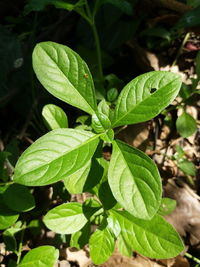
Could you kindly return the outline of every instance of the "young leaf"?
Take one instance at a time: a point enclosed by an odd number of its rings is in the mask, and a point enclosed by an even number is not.
[[[111,190],[114,196],[119,203],[130,213],[136,217],[144,219],[149,219],[153,217],[157,211],[160,205],[161,197],[161,181],[159,173],[155,164],[149,157],[139,150],[132,147],[118,140],[113,142],[113,150],[110,164],[108,172],[108,179]]]
[[[182,137],[188,137],[192,135],[197,129],[197,125],[195,120],[192,116],[185,112],[183,112],[178,118],[176,122],[176,124],[177,130]]]
[[[175,210],[176,206],[176,200],[168,198],[162,198],[161,204],[159,209],[158,212],[159,215],[164,216],[170,214]]]
[[[121,234],[123,237],[125,243],[134,250],[143,255],[147,257],[161,259],[171,258],[177,256],[184,248],[182,241],[178,234],[172,226],[159,215],[154,216],[151,220],[144,220],[138,219],[134,217],[126,211],[116,211],[112,210],[111,216],[113,216],[119,223],[122,229]]]
[[[74,247],[78,249],[81,249],[82,248],[88,243],[90,235],[91,230],[90,227],[91,229],[90,223],[87,223],[81,230],[72,234],[70,241],[70,247]]]
[[[184,160],[179,161],[177,165],[178,165],[178,166],[185,174],[195,176],[196,172],[196,169],[194,164],[186,159],[182,159]]]
[[[85,131],[78,130],[72,129],[57,129],[48,133],[40,138],[34,143],[22,154],[17,163],[14,175],[14,182],[22,184],[29,186],[41,186],[49,184],[54,183],[66,177],[76,171],[82,167],[90,160],[94,153],[96,149],[98,142],[98,135]]]
[[[60,128],[68,128],[68,119],[65,113],[61,108],[57,106],[52,104],[49,104],[44,106],[42,111],[42,115],[46,123],[48,128],[51,130],[57,129]]]
[[[69,104],[81,109],[90,114],[94,114],[97,110],[97,106],[95,98],[94,86],[91,74],[85,62],[81,59],[79,55],[72,50],[66,46],[52,42],[44,42],[37,44],[33,52],[33,67],[38,79],[41,83],[51,94]]]
[[[94,264],[101,264],[105,262],[112,254],[114,250],[115,244],[115,239],[113,235],[110,231],[109,228],[104,225],[105,226],[102,226],[93,233],[89,241],[90,251],[90,255]]]
[[[58,260],[59,252],[59,251],[52,246],[40,246],[29,251],[24,257],[19,265],[19,267],[53,267],[57,261]]]
[[[25,212],[31,210],[35,207],[35,201],[33,196],[30,192],[25,186],[17,184],[11,184],[6,190],[3,194],[4,203],[12,210],[20,212]]]
[[[161,71],[156,71],[143,74],[134,79],[125,86],[120,95],[118,99],[114,115],[113,124],[113,128],[121,125],[138,123],[139,122],[143,122],[151,119],[157,115],[173,101],[177,95],[181,86],[181,80],[179,75],[173,73]],[[151,89],[156,89],[155,91],[151,93]]]
[[[88,221],[85,215],[84,216],[82,205],[79,203],[74,202],[72,203],[65,203],[58,206],[52,209],[45,215],[44,220],[45,225],[54,232],[62,234],[71,234],[78,231],[84,227],[84,226],[87,222]]]

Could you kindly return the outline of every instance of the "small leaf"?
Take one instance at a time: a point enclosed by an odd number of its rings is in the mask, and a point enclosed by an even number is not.
[[[182,137],[188,137],[195,133],[195,132],[197,129],[197,125],[195,120],[192,116],[185,112],[183,112],[178,118],[176,122],[176,126],[177,130]]]
[[[68,128],[68,119],[65,113],[61,108],[57,106],[52,104],[49,104],[44,106],[42,111],[42,115],[46,123],[48,128],[51,130],[57,129],[60,128]]]
[[[178,255],[184,248],[183,243],[178,234],[172,226],[159,215],[154,216],[151,220],[144,220],[138,219],[134,217],[126,211],[114,211],[113,209],[111,214],[119,223],[121,227],[121,234],[123,237],[125,243],[134,250],[140,254],[147,257],[159,259],[163,259],[172,258]]]
[[[70,247],[74,247],[78,249],[82,249],[89,241],[90,234],[91,230],[90,227],[91,229],[90,223],[87,223],[81,230],[72,234],[70,242]]]
[[[37,77],[41,83],[51,94],[69,104],[81,109],[90,114],[94,114],[97,110],[97,106],[95,97],[94,86],[91,74],[86,64],[80,57],[80,56],[68,47],[63,45],[51,42],[44,42],[36,45],[36,46],[33,52],[33,67]]]
[[[72,203],[65,203],[58,206],[52,209],[45,215],[44,220],[45,225],[51,230],[57,233],[64,234],[71,234],[78,231],[84,227],[84,226],[87,222],[88,221],[85,215],[84,216],[82,205],[79,203],[74,202]]]
[[[30,192],[25,186],[17,184],[11,184],[6,190],[3,195],[4,203],[12,210],[20,212],[26,212],[33,209],[35,206],[35,202],[34,198]]]
[[[174,100],[178,93],[181,86],[181,80],[179,75],[173,73],[161,71],[156,71],[143,74],[134,79],[126,85],[119,96],[116,107],[114,115],[113,123],[113,127],[115,127],[127,124],[132,124],[149,120],[156,116]],[[155,92],[151,93],[151,89],[156,89]]]
[[[89,241],[90,251],[90,255],[94,264],[101,264],[105,262],[112,254],[114,250],[115,244],[115,239],[108,227],[104,226],[102,226],[93,233]]]
[[[118,95],[118,90],[116,88],[112,88],[108,90],[107,94],[107,98],[109,102],[113,102],[117,99]]]
[[[159,173],[157,168],[155,164],[149,157],[139,150],[132,147],[118,140],[113,142],[113,150],[110,164],[108,172],[108,181],[112,192],[116,200],[130,213],[136,217],[145,219],[149,219],[153,217],[157,211],[160,205],[161,197],[161,181]]]
[[[182,171],[186,174],[188,175],[195,176],[196,172],[196,169],[194,164],[186,159],[185,159],[183,160],[182,160],[178,162],[178,166],[181,170]]]
[[[161,204],[159,209],[158,212],[159,215],[164,216],[170,214],[175,210],[176,206],[176,200],[168,198],[162,198]]]
[[[53,267],[57,261],[58,260],[59,252],[59,251],[52,246],[40,246],[29,251],[24,257],[19,265],[19,267]]]
[[[21,156],[18,161],[15,169],[14,178],[14,182],[30,186],[41,186],[50,184],[59,181],[75,172],[86,164],[90,160],[94,153],[96,149],[98,142],[99,136],[89,132],[80,130],[70,129],[60,129],[62,128],[51,131],[40,138],[27,149]]]

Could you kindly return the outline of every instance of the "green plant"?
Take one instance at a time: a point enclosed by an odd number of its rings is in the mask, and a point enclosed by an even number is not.
[[[44,111],[43,114],[49,126],[54,129],[40,138],[23,153],[17,162],[13,178],[16,186],[44,186],[63,180],[66,188],[71,193],[91,192],[94,196],[87,199],[83,204],[76,202],[64,203],[48,211],[43,220],[46,226],[54,232],[62,234],[71,234],[71,245],[80,248],[89,242],[91,258],[95,264],[100,264],[106,261],[113,253],[116,241],[121,254],[130,256],[133,249],[145,256],[155,258],[169,258],[178,255],[183,249],[183,244],[178,234],[171,225],[162,218],[163,212],[161,208],[162,192],[161,179],[155,163],[141,151],[115,138],[114,128],[149,120],[157,115],[172,102],[179,92],[181,81],[178,75],[167,72],[150,72],[139,76],[127,84],[121,92],[115,104],[110,105],[104,99],[97,105],[92,77],[86,64],[74,51],[67,47],[53,42],[43,42],[36,45],[33,54],[33,68],[42,85],[52,94],[63,101],[80,109],[91,115],[91,124],[89,130],[62,128],[57,127],[67,127],[67,120],[64,111],[60,112],[60,108],[53,106],[53,112],[48,113],[48,119]],[[111,143],[113,149],[110,163],[102,158],[103,143]],[[96,230],[91,234],[91,225],[96,225]],[[84,125],[87,117],[78,120]],[[34,203],[30,201],[30,209]],[[23,266],[24,258],[19,266]],[[58,111],[59,116],[53,115]],[[114,97],[117,93],[113,89]],[[56,253],[54,260],[58,258]]]

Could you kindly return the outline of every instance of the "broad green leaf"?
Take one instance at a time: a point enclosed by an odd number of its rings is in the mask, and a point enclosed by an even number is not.
[[[88,243],[90,235],[91,230],[90,227],[91,229],[90,223],[87,223],[80,231],[76,232],[71,235],[70,243],[70,247],[74,247],[78,249],[81,249],[82,248]]]
[[[143,74],[134,79],[126,85],[119,96],[116,107],[114,115],[113,123],[113,127],[128,124],[132,124],[149,120],[156,116],[174,100],[178,93],[181,86],[181,80],[179,75],[173,73],[161,71],[156,71]]]
[[[147,257],[153,258],[162,259],[172,258],[178,255],[184,248],[183,243],[175,229],[166,221],[162,217],[158,215],[154,216],[151,220],[144,220],[138,219],[134,217],[126,211],[116,211],[112,210],[112,215],[118,221],[122,229],[121,234],[123,237],[125,243],[134,250],[143,255]]]
[[[178,118],[176,122],[176,126],[177,130],[182,137],[188,137],[195,133],[195,132],[197,129],[197,124],[195,120],[192,116],[185,112],[183,112]]]
[[[133,253],[133,249],[126,243],[123,237],[123,235],[119,235],[118,240],[117,238],[118,243],[117,241],[117,246],[119,250],[119,251],[122,255],[127,257],[131,257]]]
[[[48,128],[51,130],[57,129],[60,128],[68,128],[68,119],[65,113],[61,108],[57,106],[52,104],[49,104],[44,106],[42,111],[42,115],[46,123]]]
[[[41,83],[51,94],[69,104],[81,109],[90,114],[94,114],[96,112],[97,108],[95,97],[94,87],[93,80],[87,65],[80,57],[80,56],[68,47],[63,45],[52,42],[44,42],[37,44],[33,52],[33,67],[37,77]]]
[[[196,169],[194,164],[186,159],[182,159],[184,160],[179,161],[177,165],[178,165],[178,166],[185,174],[195,176],[196,172]]]
[[[19,265],[19,267],[53,267],[56,263],[58,259],[59,253],[59,251],[52,246],[40,246],[29,251],[24,257]]]
[[[159,173],[157,168],[155,164],[149,157],[139,150],[132,147],[118,140],[113,142],[113,150],[110,164],[108,172],[108,181],[112,192],[117,201],[130,213],[136,217],[144,219],[149,219],[154,216],[158,209],[160,205],[161,197],[161,181]]]
[[[31,210],[35,207],[35,201],[33,196],[30,192],[29,189],[22,185],[18,184],[11,184],[6,190],[3,194],[4,203],[12,210],[20,212],[25,212]]]
[[[84,191],[84,187],[91,167],[91,160],[90,160],[81,168],[75,172],[68,176],[64,179],[64,184],[66,188],[70,193],[71,194],[78,194],[83,192]]]
[[[79,203],[74,202],[70,203],[65,203],[58,206],[52,209],[45,215],[44,220],[45,225],[51,230],[57,233],[64,234],[71,234],[78,231],[84,227],[84,226],[87,222],[88,221],[85,215],[84,216],[82,205]]]
[[[94,264],[101,264],[108,260],[109,258],[112,254],[114,250],[115,244],[115,240],[114,236],[110,231],[108,227],[104,226],[103,226],[98,229],[92,234],[90,239],[89,242],[90,251],[90,255]]]
[[[162,198],[161,204],[159,209],[158,212],[159,215],[164,216],[170,214],[175,210],[176,206],[176,200],[168,198]]]
[[[85,131],[78,130],[72,129],[56,129],[46,134],[40,138],[34,143],[22,154],[17,163],[14,175],[14,182],[22,184],[29,186],[41,186],[53,183],[63,179],[69,175],[76,171],[85,165],[90,159],[93,155],[96,149],[98,142],[98,135]]]

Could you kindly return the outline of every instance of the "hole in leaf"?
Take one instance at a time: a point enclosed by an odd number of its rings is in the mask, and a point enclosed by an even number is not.
[[[150,91],[151,94],[155,92],[157,89],[155,88],[151,88]]]

